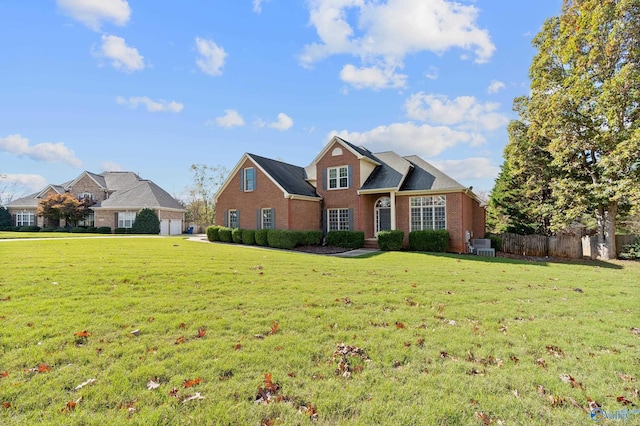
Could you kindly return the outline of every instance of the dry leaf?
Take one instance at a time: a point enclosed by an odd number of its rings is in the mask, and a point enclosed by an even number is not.
[[[83,331],[76,332],[75,331],[74,336],[85,338],[90,336],[90,335],[87,330],[83,330]]]
[[[183,387],[186,388],[192,387],[204,381],[203,380],[202,378],[197,378],[195,379],[187,379],[183,381]]]
[[[96,380],[95,378],[91,378],[86,381],[75,387],[74,390],[79,390],[86,386],[86,385],[94,383]]]
[[[395,325],[397,329],[404,329],[405,327],[405,325],[401,322],[396,322]]]
[[[196,338],[201,338],[205,336],[206,335],[206,331],[205,328],[199,328],[198,332],[196,336]]]
[[[618,373],[618,377],[619,377],[624,381],[636,381],[636,378],[623,373]],[[0,376],[1,378],[1,374]]]
[[[627,397],[621,396],[619,396],[615,399],[618,400],[616,401],[626,406],[627,405],[636,406],[636,404],[626,398]]]
[[[204,399],[204,397],[198,392],[196,392],[194,396],[189,395],[185,396],[184,400],[181,402],[184,404],[188,402],[193,400]]]
[[[2,405],[3,408],[8,409],[12,407],[10,406],[12,406],[10,402],[3,402]]]
[[[482,412],[476,412],[475,415],[476,418],[482,421],[484,425],[489,425],[493,423],[493,422],[489,416],[486,413]]]
[[[175,342],[173,343],[177,345],[180,344],[185,343],[186,340],[185,340],[184,336],[179,336],[181,337],[177,338]]]
[[[239,342],[238,344],[234,345],[233,349],[236,351],[241,349],[242,347],[242,346]]]
[[[276,321],[275,320],[272,324],[270,334],[276,334],[278,330],[279,327],[279,323]]]
[[[156,389],[160,387],[160,383],[157,382],[152,379],[147,383],[147,388],[148,390],[152,390]]]
[[[4,370],[6,371],[0,372],[0,378],[3,378],[8,377],[8,371]]]

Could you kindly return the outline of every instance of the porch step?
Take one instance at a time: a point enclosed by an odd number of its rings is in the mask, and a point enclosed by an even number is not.
[[[363,248],[372,248],[377,249],[379,248],[378,245],[377,239],[373,238],[368,238],[370,239],[365,239]]]

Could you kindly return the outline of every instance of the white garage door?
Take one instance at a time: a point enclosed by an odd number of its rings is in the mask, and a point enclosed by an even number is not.
[[[164,219],[160,221],[160,235],[169,235],[169,221],[168,219]]]
[[[174,219],[170,221],[170,235],[177,235],[182,234],[182,220],[178,220]]]

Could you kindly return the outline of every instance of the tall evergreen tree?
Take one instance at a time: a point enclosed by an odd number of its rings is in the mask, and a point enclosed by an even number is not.
[[[530,67],[531,95],[517,101],[520,118],[528,127],[527,138],[537,142],[541,151],[548,153],[552,170],[551,185],[555,210],[552,222],[553,229],[559,229],[585,214],[594,215],[597,221],[598,255],[602,260],[615,257],[615,235],[617,215],[620,209],[640,201],[640,0],[564,0],[561,16],[548,19],[533,42],[538,51]]]

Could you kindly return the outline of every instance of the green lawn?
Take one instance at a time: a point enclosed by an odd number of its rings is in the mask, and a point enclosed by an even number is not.
[[[202,243],[170,238],[86,239],[0,242],[0,424],[243,424],[252,425],[327,424],[444,425],[467,424],[547,425],[596,424],[590,417],[589,398],[608,411],[637,409],[640,372],[640,263],[594,263],[564,264],[414,253],[383,253],[364,258],[339,258],[230,245]],[[640,424],[640,414],[630,414],[627,424]]]

